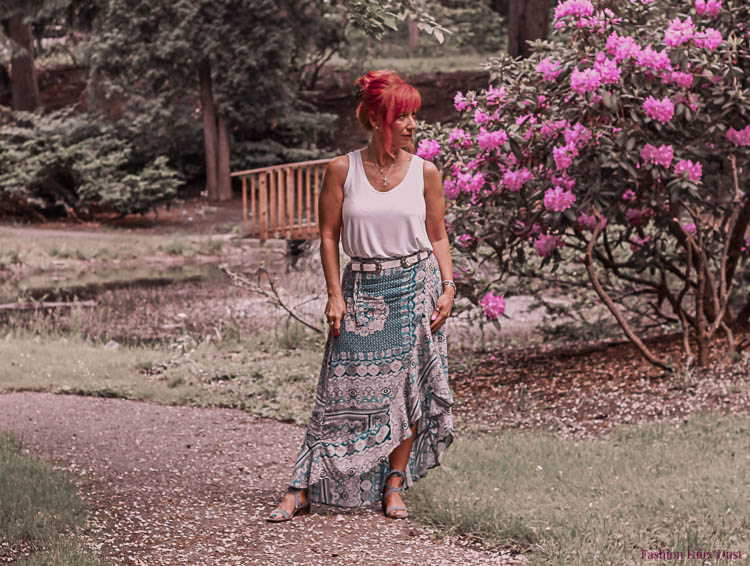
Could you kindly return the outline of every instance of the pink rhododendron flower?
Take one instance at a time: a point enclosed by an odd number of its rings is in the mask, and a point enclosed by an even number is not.
[[[586,127],[579,123],[574,124],[574,125],[566,127],[564,135],[567,146],[574,145],[579,147],[587,143],[591,140],[591,132]]]
[[[576,196],[571,191],[567,191],[560,187],[556,187],[546,190],[544,198],[544,206],[548,209],[557,212],[563,211],[569,208],[576,200]]]
[[[477,172],[476,174],[466,173],[460,173],[457,178],[456,181],[458,188],[461,192],[477,195],[485,183],[485,180],[482,172]]]
[[[507,165],[511,166],[515,166],[518,164],[518,160],[515,155],[515,154],[512,153],[508,153],[503,156],[504,161]]]
[[[573,16],[578,18],[593,15],[594,11],[594,6],[590,0],[567,0],[561,3],[554,9],[554,19],[558,20],[566,17]]]
[[[618,62],[628,59],[632,57],[636,57],[641,53],[641,48],[632,36],[618,36],[617,32],[613,31],[608,38],[606,44],[607,52]]]
[[[505,300],[503,295],[496,295],[492,292],[488,292],[478,303],[483,306],[485,315],[490,319],[496,319],[502,316],[505,310],[506,306]]]
[[[677,162],[674,168],[675,174],[679,175],[683,173],[683,172],[687,172],[690,179],[694,181],[700,181],[702,174],[702,166],[700,162],[695,163],[689,160],[682,160]]]
[[[641,49],[636,56],[636,60],[639,66],[656,72],[663,71],[671,71],[672,69],[671,63],[665,49],[661,51],[657,52],[650,45],[645,48]]]
[[[533,124],[537,123],[537,118],[532,114],[526,114],[521,116],[520,116],[516,119],[515,124],[517,125],[521,125],[525,122],[529,121],[529,124]]]
[[[632,202],[630,201],[635,201],[637,197],[636,193],[631,189],[627,189],[629,190],[626,190],[622,197],[624,201]]]
[[[571,88],[581,95],[595,90],[601,85],[601,78],[599,73],[594,69],[588,69],[581,71],[576,67],[571,75]]]
[[[566,170],[572,163],[572,159],[576,156],[577,152],[574,146],[566,146],[562,147],[558,146],[553,149],[553,157],[558,170]]]
[[[604,52],[599,52],[595,58],[594,69],[600,74],[601,84],[610,84],[619,82],[621,74],[621,70],[618,65],[616,60],[611,60],[607,58]]]
[[[643,109],[649,117],[658,121],[663,124],[667,123],[674,116],[674,105],[670,99],[666,96],[660,100],[655,99],[653,96],[649,96],[643,104]]]
[[[586,229],[590,231],[594,230],[596,226],[596,218],[592,213],[591,215],[581,212],[581,213],[577,220],[580,229]],[[602,217],[601,222],[601,227],[603,230],[607,223],[606,217]]]
[[[635,226],[646,223],[653,212],[649,207],[645,207],[641,209],[630,208],[626,210],[626,220],[630,225]]]
[[[614,13],[609,9],[605,9],[604,12],[599,12],[592,16],[588,17],[582,17],[575,22],[575,26],[580,29],[587,29],[596,34],[600,34],[604,31],[608,21],[614,23],[622,20],[620,19],[611,20]],[[563,27],[565,26],[560,26],[556,25],[556,27]]]
[[[722,0],[695,0],[695,7],[697,15],[707,15],[712,18],[716,18],[721,10],[722,6]]]
[[[542,75],[543,80],[548,81],[554,81],[562,71],[560,66],[560,62],[547,57],[538,63],[536,67],[537,72]]]
[[[438,155],[440,154],[441,149],[439,144],[436,140],[432,139],[425,140],[421,140],[418,147],[417,152],[417,156],[430,161]]]
[[[743,129],[738,131],[731,127],[728,129],[726,136],[729,141],[738,146],[750,146],[750,124]]]
[[[556,237],[545,234],[539,234],[534,242],[534,247],[537,253],[542,257],[547,257],[556,249],[563,246],[562,239],[561,237]]]
[[[455,181],[449,179],[444,182],[444,190],[447,198],[452,200],[457,198],[460,193],[460,189]]]
[[[748,253],[746,252],[750,251],[750,236],[748,239],[747,237],[745,244],[741,249],[741,251],[744,253]]]
[[[685,96],[681,93],[677,93],[675,97],[675,103],[681,102],[687,105],[693,112],[697,112],[699,108],[698,104],[699,100],[698,95],[694,93],[689,93]]]
[[[568,121],[563,119],[564,120],[560,120],[548,122],[544,122],[541,127],[540,130],[541,135],[546,139],[548,139],[555,136],[559,130],[568,126],[569,125]]]
[[[673,147],[670,145],[662,145],[658,148],[650,144],[646,144],[641,151],[641,158],[646,162],[664,166],[665,167],[670,167],[674,153]]]
[[[459,148],[460,147],[467,148],[471,146],[472,142],[471,135],[462,128],[454,128],[449,135],[449,143],[455,147]]]
[[[693,80],[693,75],[690,73],[678,71],[673,71],[668,77],[669,82],[672,82],[684,88],[691,88]]]
[[[525,183],[533,178],[533,174],[525,168],[518,170],[512,170],[510,169],[506,170],[503,176],[503,181],[506,187],[512,192],[519,192]]]
[[[481,125],[486,124],[489,120],[489,116],[485,112],[478,108],[474,112],[474,120],[477,125]]]
[[[697,234],[697,230],[696,225],[695,223],[689,223],[684,226],[685,231],[691,235],[694,236]]]
[[[487,106],[494,105],[498,105],[505,101],[505,97],[507,96],[507,90],[502,85],[499,89],[495,89],[493,85],[490,85],[488,90],[486,92],[485,99]]]
[[[461,91],[459,91],[455,94],[454,101],[454,106],[457,111],[462,111],[469,106],[469,100],[463,95]]]
[[[550,180],[555,187],[561,187],[567,190],[571,190],[575,187],[576,183],[575,179],[564,174],[560,176],[551,176]]]
[[[718,30],[712,28],[708,28],[702,32],[695,33],[695,44],[699,47],[704,48],[709,50],[713,50],[723,42],[723,38],[721,34]]]
[[[677,18],[673,19],[665,33],[665,44],[671,47],[675,47],[683,43],[689,42],[694,37],[695,29],[692,20],[688,15],[684,22]]]
[[[536,235],[541,234],[542,230],[541,225],[537,223],[532,224],[532,228],[529,233],[529,236],[533,236],[532,237]]]
[[[644,248],[644,245],[650,241],[650,236],[646,236],[643,238],[636,236],[632,236],[630,239],[630,246],[633,253],[636,253],[640,251]]]
[[[508,141],[508,136],[504,130],[499,130],[488,132],[485,128],[481,128],[480,132],[477,136],[478,145],[481,150],[487,151],[501,147],[504,144]]]

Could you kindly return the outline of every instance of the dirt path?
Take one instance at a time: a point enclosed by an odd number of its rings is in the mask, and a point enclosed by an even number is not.
[[[89,536],[92,547],[118,565],[314,565],[507,565],[520,563],[516,560],[462,545],[460,540],[439,539],[433,534],[406,521],[387,520],[375,508],[343,513],[334,508],[314,507],[312,514],[276,526],[263,521],[281,495],[304,432],[297,426],[256,418],[239,410],[190,408],[124,400],[25,392],[0,395],[0,428],[16,434],[30,452],[73,472],[90,505]]]

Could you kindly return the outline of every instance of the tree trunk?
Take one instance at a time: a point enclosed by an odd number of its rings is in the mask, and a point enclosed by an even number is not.
[[[205,60],[200,63],[199,72],[201,105],[202,109],[205,151],[206,185],[209,200],[219,200],[217,167],[218,159],[218,146],[217,123],[212,91],[211,70],[209,60]]]
[[[528,57],[530,53],[528,41],[547,38],[548,32],[548,0],[510,0],[508,20],[508,51],[512,57]]]
[[[414,51],[418,46],[419,37],[417,23],[412,19],[408,19],[408,29],[409,37],[408,42],[410,51]]]
[[[34,63],[34,50],[31,23],[24,23],[24,14],[20,11],[10,16],[8,23],[8,33],[13,42],[23,49],[23,53],[14,54],[11,60],[12,109],[18,111],[35,111],[39,105],[39,92],[36,71]]]
[[[509,14],[509,0],[493,0],[491,3],[491,8],[496,12],[502,16],[507,18]]]
[[[225,118],[221,115],[218,116],[218,158],[217,162],[218,168],[218,196],[219,200],[229,200],[232,196],[230,169],[230,151],[228,127]]]

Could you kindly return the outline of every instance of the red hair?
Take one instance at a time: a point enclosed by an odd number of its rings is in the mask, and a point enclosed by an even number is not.
[[[391,126],[398,116],[405,112],[415,111],[419,109],[422,101],[421,96],[415,87],[407,83],[393,70],[376,70],[368,73],[359,78],[354,82],[361,88],[361,100],[356,112],[362,126],[367,130],[372,130],[371,118],[382,121],[385,138],[385,147],[381,149],[380,159],[384,158],[383,151],[392,157],[396,157],[391,153]]]

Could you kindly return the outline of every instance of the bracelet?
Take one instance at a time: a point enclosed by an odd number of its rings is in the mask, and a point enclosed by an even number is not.
[[[444,280],[441,282],[443,287],[448,286],[453,288],[455,293],[456,291],[457,293],[457,288],[453,280]]]

